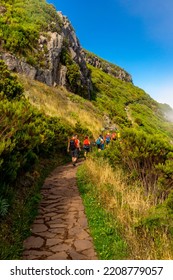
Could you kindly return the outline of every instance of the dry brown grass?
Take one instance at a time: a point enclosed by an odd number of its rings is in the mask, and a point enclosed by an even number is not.
[[[131,250],[130,257],[132,259],[173,259],[172,244],[169,238],[165,232],[158,232],[157,239],[159,240],[159,244],[146,232],[142,232],[142,236],[135,231],[134,227],[142,218],[146,216],[149,210],[154,204],[152,197],[145,197],[142,191],[142,187],[136,185],[128,185],[120,170],[113,171],[109,164],[105,162],[101,161],[97,161],[92,159],[87,159],[86,165],[88,176],[96,190],[98,198],[101,202],[104,207],[115,216],[119,223],[122,227],[122,233],[129,246]]]
[[[96,108],[92,104],[91,102],[80,97],[67,91],[64,87],[49,87],[46,85],[37,81],[27,79],[25,76],[21,75],[19,77],[25,89],[24,93],[31,103],[38,108],[48,115],[55,116],[65,119],[69,123],[73,126],[79,121],[92,132],[94,137],[96,138],[100,132],[103,126],[103,122],[102,117]]]

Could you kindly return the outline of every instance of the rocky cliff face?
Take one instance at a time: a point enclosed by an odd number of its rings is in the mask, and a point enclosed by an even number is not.
[[[126,72],[120,68],[112,65],[100,59],[96,55],[91,55],[81,48],[79,41],[72,26],[67,17],[58,12],[60,21],[52,23],[51,27],[49,26],[47,33],[40,34],[36,50],[37,53],[41,58],[36,65],[27,60],[26,58],[2,51],[1,50],[0,58],[4,60],[8,66],[10,70],[15,71],[19,73],[23,73],[32,79],[38,80],[50,86],[62,85],[73,92],[90,99],[92,88],[92,84],[89,71],[87,67],[87,63],[91,64],[96,67],[122,80],[129,81],[131,82],[131,76]]]
[[[90,98],[90,94],[92,87],[89,71],[82,53],[82,49],[74,31],[68,19],[59,12],[58,13],[60,18],[62,22],[60,32],[53,32],[52,30],[48,31],[46,35],[40,35],[38,42],[38,48],[39,52],[43,54],[43,59],[42,63],[44,66],[41,65],[41,63],[36,66],[26,62],[26,59],[17,57],[15,55],[5,52],[6,51],[1,52],[0,58],[4,60],[8,66],[10,70],[25,74],[32,79],[36,79],[50,86],[62,85],[66,87],[70,90],[76,90],[72,88],[70,82],[68,78],[68,67],[62,63],[61,59],[62,51],[65,49],[71,59],[71,64],[76,64],[78,73],[77,78],[79,79],[76,81],[85,91],[85,97]]]

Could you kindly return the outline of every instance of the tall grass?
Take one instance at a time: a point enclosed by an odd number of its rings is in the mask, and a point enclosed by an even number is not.
[[[160,231],[153,233],[144,229],[136,231],[136,225],[138,225],[141,219],[146,217],[149,211],[154,204],[154,199],[151,197],[147,197],[143,194],[142,189],[137,183],[131,184],[127,182],[125,177],[120,170],[113,171],[109,164],[101,159],[93,159],[91,158],[86,161],[84,168],[85,168],[85,176],[84,180],[88,180],[95,192],[95,196],[101,204],[103,208],[113,215],[118,222],[120,230],[130,249],[129,259],[172,259],[173,257],[172,243],[168,235],[164,231]]]
[[[97,137],[103,127],[103,118],[101,114],[90,101],[84,99],[79,96],[69,92],[63,87],[55,87],[57,88],[49,87],[44,84],[34,80],[30,80],[20,74],[19,78],[24,86],[25,91],[24,92],[25,96],[30,100],[31,104],[35,106],[41,110],[46,114],[52,116],[60,117],[73,126],[79,121],[87,128],[90,130],[95,138]]]

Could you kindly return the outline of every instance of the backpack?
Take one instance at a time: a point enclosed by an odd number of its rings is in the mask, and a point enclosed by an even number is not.
[[[100,137],[96,140],[96,144],[99,145],[101,144],[101,140]]]
[[[109,143],[110,141],[110,135],[106,135],[106,142]]]
[[[115,131],[112,135],[112,139],[115,140],[116,140],[117,135]]]
[[[89,146],[90,145],[90,141],[87,139],[85,139],[83,143],[84,146]]]
[[[74,149],[75,151],[76,147],[75,139],[70,139],[70,143],[69,147],[72,152]]]

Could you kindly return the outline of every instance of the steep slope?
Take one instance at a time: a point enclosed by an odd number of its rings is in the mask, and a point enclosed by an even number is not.
[[[47,4],[45,0],[33,0],[27,1],[15,0],[12,2],[9,0],[5,1],[1,1],[0,12],[1,15],[0,26],[1,31],[0,36],[0,45],[1,53],[0,58],[5,60],[10,70],[25,74],[31,78],[36,79],[50,86],[63,85],[69,90],[82,96],[89,99],[91,98],[92,85],[91,80],[90,73],[87,67],[86,62],[88,59],[83,50],[72,26],[67,17],[63,16],[61,12],[56,12],[55,8],[51,5]],[[115,75],[121,79],[130,80],[130,76],[124,70],[119,67],[111,67],[108,66],[109,63],[104,64],[106,65],[106,69],[110,68]]]
[[[131,127],[135,127],[139,130],[145,131],[150,134],[159,133],[163,134],[170,139],[173,137],[173,125],[165,117],[160,108],[160,104],[154,100],[140,88],[135,86],[131,83],[122,81],[105,73],[102,71],[90,65],[91,74],[93,85],[93,96],[95,96],[95,101],[94,99],[93,104],[109,116],[113,123],[116,123],[120,128]]]
[[[91,97],[90,96],[91,83],[88,69],[81,53],[81,47],[74,31],[68,19],[61,14],[56,12],[55,8],[51,5],[47,4],[44,0],[39,1],[39,0],[24,1],[16,0],[12,2],[10,1],[2,1],[1,8],[1,18],[0,22],[1,34],[1,39],[0,43],[1,47],[1,58],[5,60],[10,69],[17,72],[24,73],[33,79],[36,79],[49,85],[50,86],[58,84],[60,85],[64,85],[73,91],[79,93],[87,98]]]
[[[37,81],[28,79],[26,76],[20,75],[18,76],[24,87],[24,94],[28,100],[42,112],[47,115],[60,118],[69,124],[75,129],[75,124],[80,124],[85,127],[91,132],[94,137],[96,137],[104,126],[104,118],[102,112],[97,108],[88,100],[84,99],[81,97],[68,91],[63,87],[50,87],[44,84]]]

